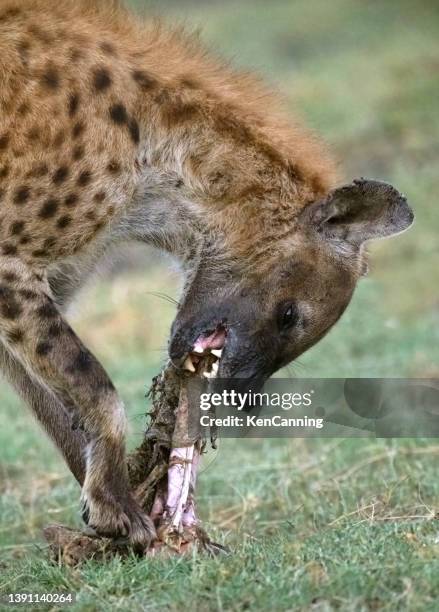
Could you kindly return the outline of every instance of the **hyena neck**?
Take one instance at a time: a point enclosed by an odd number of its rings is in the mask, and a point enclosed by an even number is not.
[[[138,231],[143,240],[169,252],[183,260],[190,258],[192,252],[200,247],[207,235],[225,248],[242,240],[249,231],[253,236],[262,231],[267,238],[267,227],[291,222],[291,218],[307,204],[323,196],[331,185],[332,175],[319,166],[320,160],[316,157],[316,166],[312,167],[307,159],[295,158],[281,140],[277,142],[275,133],[270,139],[266,130],[252,128],[238,112],[217,101],[207,118],[196,105],[190,112],[179,106],[179,112],[193,117],[179,120],[177,125],[162,120],[164,111],[160,104],[166,104],[167,97],[162,91],[159,103],[149,114],[144,122],[145,139],[137,160],[139,174],[138,205],[136,209]],[[290,126],[290,139],[294,138],[294,132]]]
[[[305,205],[326,194],[333,184],[333,165],[322,144],[306,131],[285,117],[276,96],[251,76],[234,71],[220,61],[210,58],[197,42],[181,34],[159,30],[151,39],[132,75],[137,88],[131,106],[137,109],[134,114],[140,127],[141,143],[136,161],[140,181],[137,200],[144,205],[143,217],[155,222],[146,239],[178,255],[182,249],[181,235],[186,234],[186,243],[199,236],[198,227],[226,228],[226,235],[236,237],[250,229],[261,231],[275,220],[282,223]]]
[[[202,248],[203,238],[199,207],[194,203],[187,191],[183,187],[181,177],[174,171],[152,166],[144,165],[139,180],[133,204],[128,208],[127,213],[119,227],[119,233],[122,239],[141,241],[168,253],[185,265]]]

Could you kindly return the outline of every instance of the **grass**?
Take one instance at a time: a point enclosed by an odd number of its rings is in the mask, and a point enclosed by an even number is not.
[[[120,610],[178,609],[189,604],[195,609],[307,609],[312,605],[320,609],[394,609],[397,601],[400,609],[434,610],[439,593],[439,532],[435,515],[439,490],[436,465],[439,455],[439,446],[417,441],[363,441],[355,440],[276,441],[223,442],[216,458],[210,457],[203,472],[199,500],[203,517],[213,534],[232,548],[233,554],[225,559],[206,559],[195,555],[187,559],[113,561],[103,566],[90,562],[78,570],[68,570],[49,564],[39,536],[40,528],[50,520],[76,524],[76,490],[61,471],[43,472],[43,459],[31,459],[37,467],[33,474],[26,474],[25,465],[19,462],[6,480],[2,502],[2,569],[0,586],[2,590],[51,591],[67,590],[78,594],[77,610],[99,610],[106,606]]]
[[[106,565],[90,563],[73,571],[49,564],[40,529],[50,521],[78,525],[78,490],[44,435],[38,430],[11,391],[0,386],[0,591],[73,591],[78,595],[74,610],[175,610],[189,605],[198,610],[334,610],[436,610],[439,595],[439,481],[437,474],[439,447],[433,440],[223,440],[217,453],[207,454],[198,493],[201,515],[209,529],[234,551],[228,559],[207,559],[196,555],[186,559],[113,561]],[[439,377],[439,350],[437,169],[439,159],[438,70],[439,12],[435,2],[332,0],[278,0],[241,2],[174,2],[148,3],[169,15],[202,24],[208,41],[239,64],[258,68],[286,94],[292,109],[329,140],[349,177],[365,175],[389,180],[406,192],[416,211],[416,226],[402,237],[373,246],[370,276],[362,282],[346,315],[324,341],[305,355],[292,368],[300,377],[390,376]],[[132,447],[139,440],[144,422],[146,385],[163,361],[173,306],[148,292],[177,293],[177,280],[158,264],[146,275],[141,266],[109,282],[106,278],[93,285],[72,319],[75,329],[104,362],[129,407]]]

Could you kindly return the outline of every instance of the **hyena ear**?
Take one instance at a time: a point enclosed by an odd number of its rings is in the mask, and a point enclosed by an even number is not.
[[[389,184],[372,180],[360,179],[331,191],[326,199],[306,207],[301,214],[301,220],[309,226],[309,224],[326,239],[340,243],[348,243],[354,246],[360,246],[364,241],[388,236],[401,232],[406,229],[412,224],[414,217],[413,213],[407,202],[405,197]]]

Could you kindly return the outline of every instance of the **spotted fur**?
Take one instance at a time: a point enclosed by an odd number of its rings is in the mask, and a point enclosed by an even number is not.
[[[128,491],[124,444],[125,419],[122,402],[101,365],[71,329],[61,313],[110,245],[136,240],[155,245],[178,257],[186,274],[186,285],[171,345],[171,356],[180,352],[184,329],[192,329],[196,303],[210,304],[220,320],[226,320],[225,295],[246,295],[256,306],[267,278],[274,280],[259,311],[252,313],[253,335],[268,321],[268,308],[291,294],[291,278],[302,279],[303,299],[313,304],[324,303],[320,314],[301,318],[315,342],[340,315],[351,296],[362,263],[358,248],[333,240],[331,246],[322,246],[316,227],[302,229],[303,212],[316,202],[324,201],[334,183],[334,167],[320,141],[286,117],[277,98],[253,76],[234,71],[206,53],[196,37],[138,19],[110,0],[0,0],[0,362],[4,371],[47,429],[82,485],[88,520],[100,533],[128,536],[135,545],[146,546],[154,530]],[[216,306],[223,300],[222,316]],[[205,321],[206,312],[195,314]],[[292,257],[301,259],[294,268]]]

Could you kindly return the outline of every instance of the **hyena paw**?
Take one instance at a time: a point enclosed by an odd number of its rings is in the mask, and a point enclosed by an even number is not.
[[[151,520],[143,511],[131,495],[127,494],[122,502],[117,500],[107,494],[103,495],[101,491],[99,493],[83,495],[83,509],[82,514],[84,522],[98,534],[103,537],[128,539],[133,548],[139,552],[145,551],[156,537],[155,529]]]

